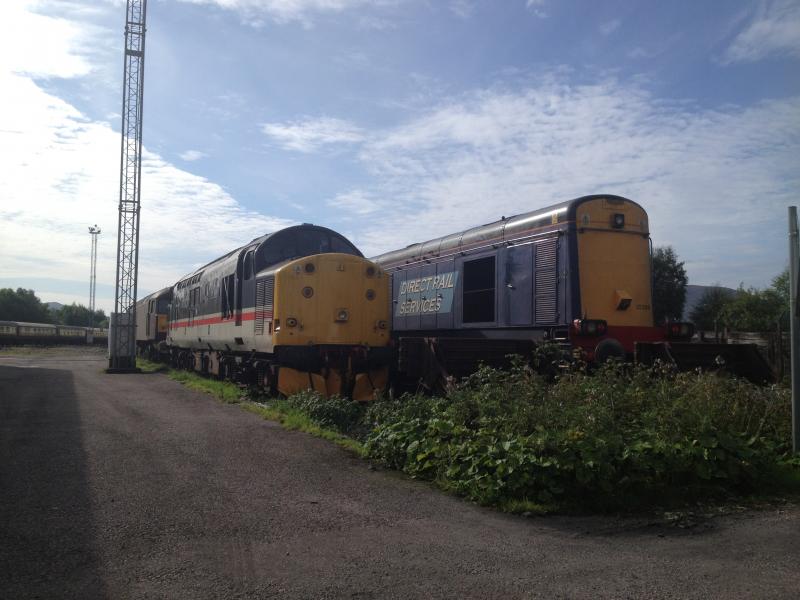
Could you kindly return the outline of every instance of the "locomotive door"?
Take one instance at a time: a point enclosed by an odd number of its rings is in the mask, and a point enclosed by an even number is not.
[[[511,246],[506,251],[504,291],[505,295],[507,316],[509,325],[516,326],[524,326],[532,324],[534,298],[533,293],[533,247],[530,243],[522,246]]]
[[[243,280],[244,264],[245,251],[239,254],[237,262],[235,281],[234,305],[235,325],[241,327],[242,319]]]
[[[237,317],[236,324],[241,325],[243,311],[255,307],[256,283],[254,273],[254,250],[250,250],[245,253],[242,266],[241,289],[241,293],[237,300]]]

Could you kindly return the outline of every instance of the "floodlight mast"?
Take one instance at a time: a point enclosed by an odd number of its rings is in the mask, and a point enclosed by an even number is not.
[[[90,289],[89,310],[94,312],[95,308],[96,282],[97,239],[101,232],[101,229],[96,225],[88,227],[88,233],[92,236],[91,253],[90,282]]]
[[[115,311],[110,321],[109,348],[109,372],[136,372],[135,341],[140,201],[143,88],[145,46],[146,0],[128,0],[126,12],[121,141],[121,158],[118,239],[115,300]]]

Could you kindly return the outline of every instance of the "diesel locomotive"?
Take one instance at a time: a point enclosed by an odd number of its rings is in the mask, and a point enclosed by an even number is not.
[[[690,339],[693,332],[690,323],[655,324],[652,310],[651,245],[647,213],[636,202],[614,195],[586,196],[383,254],[371,259],[391,274],[392,326],[398,349],[397,375],[410,381],[434,382],[444,376],[465,376],[480,364],[501,365],[509,354],[529,355],[535,346],[544,342],[558,343],[588,362],[601,362],[611,357],[632,359],[638,346]]]
[[[137,302],[137,344],[140,354],[167,356],[174,365],[213,375],[252,382],[286,395],[310,388],[326,395],[339,394],[366,401],[386,385],[391,358],[388,278],[382,268],[365,259],[359,250],[343,236],[327,228],[304,224],[263,236],[188,274],[175,284]]]

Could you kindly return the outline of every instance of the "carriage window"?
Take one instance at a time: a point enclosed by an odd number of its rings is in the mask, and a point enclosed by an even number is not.
[[[464,262],[463,289],[463,323],[491,322],[495,321],[495,258],[493,256]]]

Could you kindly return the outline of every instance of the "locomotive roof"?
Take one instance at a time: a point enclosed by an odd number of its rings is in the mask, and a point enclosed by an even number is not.
[[[168,294],[172,292],[172,286],[169,286],[147,295],[140,299],[139,302],[140,302],[154,298],[158,298],[164,295]]]
[[[394,266],[438,257],[449,252],[458,252],[489,242],[500,243],[520,238],[536,229],[552,224],[552,217],[561,214],[565,217],[558,222],[574,221],[576,207],[587,201],[604,198],[637,204],[621,196],[605,194],[597,194],[585,196],[509,217],[503,217],[497,221],[426,241],[409,245],[405,248],[385,253],[369,259],[383,266]]]
[[[253,248],[261,248],[270,244],[278,235],[287,232],[314,231],[325,232],[339,240],[344,241],[352,250],[354,255],[363,257],[363,254],[347,238],[335,231],[325,227],[306,223],[301,224],[288,227],[255,238],[248,243],[235,249],[187,274],[178,281],[183,282],[196,276],[201,275],[203,271],[226,260],[238,255],[244,251]]]

